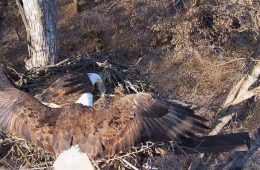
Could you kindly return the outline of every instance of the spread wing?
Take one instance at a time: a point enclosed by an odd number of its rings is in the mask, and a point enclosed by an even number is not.
[[[94,88],[94,87],[89,79],[87,74],[68,74],[61,77],[54,82],[50,87],[43,91],[43,92],[40,97],[42,102],[50,103],[54,103],[56,104],[61,105],[69,103],[73,103],[78,100],[83,93],[92,93]]]
[[[10,123],[11,125],[11,120],[13,116],[13,110],[12,106],[17,102],[17,99],[12,96],[16,96],[15,92],[9,89],[5,89],[5,91],[6,92],[0,91],[0,103],[1,107],[0,114],[0,122],[2,130],[6,131],[8,130],[7,128]],[[7,93],[10,95],[6,95],[5,92]]]
[[[35,144],[47,148],[47,150],[54,152],[50,146],[52,142],[48,139],[54,135],[49,132],[53,131],[53,128],[58,115],[58,110],[54,110],[49,108],[45,106],[34,98],[23,92],[15,88],[11,87],[7,87],[0,91],[0,129],[6,132],[11,133],[24,138],[33,142]]]
[[[189,109],[183,107],[171,105],[162,101],[154,99],[150,94],[142,93],[127,96],[117,100],[111,108],[107,110],[96,110],[76,104],[68,105],[58,109],[53,109],[46,106],[39,102],[33,97],[17,89],[6,83],[7,79],[3,79],[0,71],[0,128],[5,131],[15,134],[33,142],[33,143],[42,147],[49,151],[57,154],[73,145],[79,144],[81,150],[87,153],[93,157],[108,156],[142,142],[149,140],[154,141],[177,140],[184,140],[188,137],[193,137],[198,133],[202,132],[207,128],[203,123],[204,119],[196,115]]]
[[[101,156],[107,156],[141,143],[141,142],[152,141],[156,142],[165,141],[182,141],[188,138],[194,138],[198,135],[205,133],[209,128],[203,124],[207,121],[205,119],[199,116],[195,115],[191,109],[182,106],[170,104],[153,98],[150,94],[144,93],[138,93],[133,95],[129,95],[116,102],[113,107],[104,114],[100,122],[101,125],[98,129],[99,136],[102,149]],[[92,152],[98,149],[93,146]]]
[[[65,149],[68,149],[69,145],[75,145],[79,144],[80,149],[93,157],[99,157],[110,156],[118,152],[141,143],[149,140],[152,141],[180,141],[185,140],[188,138],[193,138],[198,134],[205,132],[209,128],[203,124],[206,120],[194,114],[192,110],[181,106],[169,104],[160,100],[154,99],[150,94],[144,93],[137,93],[139,94],[129,95],[124,97],[115,102],[111,108],[107,110],[96,110],[89,108],[80,107],[76,105],[67,106],[61,109],[62,110],[56,124],[56,129],[54,133],[57,134],[56,138],[52,146],[56,152],[60,152]]]

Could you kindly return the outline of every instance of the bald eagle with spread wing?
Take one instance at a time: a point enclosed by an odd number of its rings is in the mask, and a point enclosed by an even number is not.
[[[97,110],[91,107],[87,107],[80,104],[72,104],[66,105],[60,108],[51,108],[44,105],[33,97],[26,93],[14,87],[8,80],[4,73],[3,67],[0,65],[0,128],[4,131],[24,138],[52,153],[59,154],[64,151],[75,145],[79,146],[81,152],[86,153],[93,158],[109,156],[113,155],[118,152],[146,141],[192,141],[198,137],[196,136],[204,133],[208,128],[205,124],[206,120],[196,114],[190,109],[182,106],[170,104],[166,102],[156,99],[151,94],[145,93],[140,93],[127,95],[115,101],[109,109],[105,109]]]
[[[165,102],[153,98],[152,94],[144,93],[139,93],[125,96],[118,100],[108,109],[100,110],[96,110],[90,107],[86,107],[80,104],[75,104],[67,105],[61,108],[50,108],[44,105],[33,97],[22,91],[14,87],[9,83],[4,74],[1,74],[0,93],[0,125],[3,130],[23,137],[44,148],[49,151],[57,154],[67,149],[72,145],[79,144],[81,151],[88,153],[91,157],[102,156],[108,156],[135,145],[148,140],[155,141],[159,141],[180,140],[188,137],[192,137],[208,128],[203,123],[205,119],[194,114],[193,111],[184,107],[171,105]]]

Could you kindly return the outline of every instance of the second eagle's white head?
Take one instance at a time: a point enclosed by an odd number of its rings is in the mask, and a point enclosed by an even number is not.
[[[88,77],[90,80],[93,86],[97,86],[97,90],[100,92],[102,97],[105,95],[106,89],[104,86],[102,79],[100,75],[96,73],[87,73]],[[79,103],[85,106],[93,107],[93,94],[91,93],[86,93],[82,94],[80,98],[75,102],[78,103]]]

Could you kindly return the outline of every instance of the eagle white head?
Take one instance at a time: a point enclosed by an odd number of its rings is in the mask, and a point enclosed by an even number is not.
[[[87,155],[87,154],[80,152],[80,149],[78,145],[74,145],[76,146],[73,146],[69,149],[64,151],[60,154],[56,160],[53,165],[54,170],[94,170],[94,168],[90,160]]]
[[[94,85],[98,82],[102,82],[101,76],[99,74],[95,73],[87,73],[88,76],[93,85]]]
[[[98,90],[100,91],[101,95],[101,96],[105,96],[104,95],[106,91],[105,87],[104,87],[102,79],[100,75],[96,73],[87,73],[88,76],[93,86],[95,86],[96,85]],[[86,106],[93,107],[93,94],[91,93],[85,93],[81,95],[81,96],[76,103],[79,103]]]
[[[102,97],[104,96],[106,92],[106,88],[105,87],[102,79],[100,75],[96,73],[87,73],[87,74],[89,78],[92,83],[93,86],[97,86],[97,90],[100,92]]]

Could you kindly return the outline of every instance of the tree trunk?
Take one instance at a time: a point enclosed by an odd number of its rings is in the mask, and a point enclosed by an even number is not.
[[[79,0],[74,0],[74,4],[75,12],[79,12]]]
[[[36,67],[41,67],[57,63],[57,34],[56,25],[57,17],[56,0],[16,0],[21,15],[26,28],[27,34],[27,41],[28,45],[29,57],[25,62],[27,70]]]

